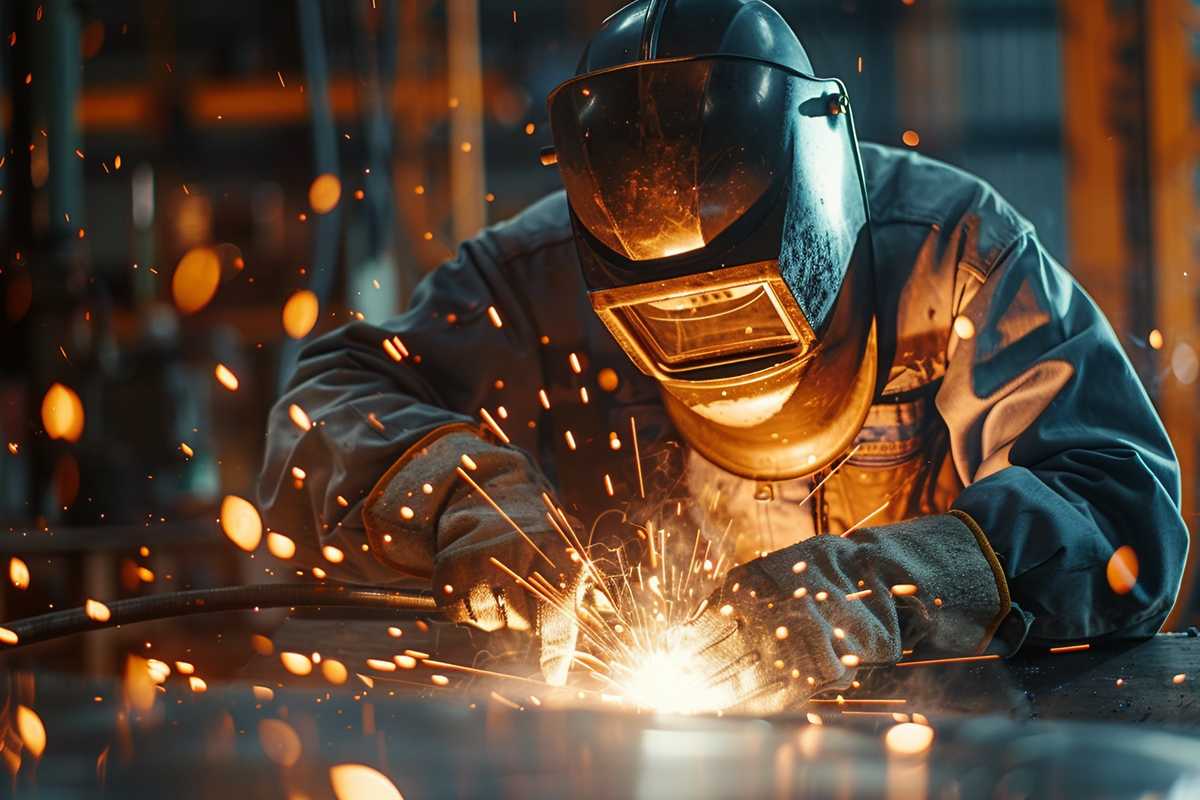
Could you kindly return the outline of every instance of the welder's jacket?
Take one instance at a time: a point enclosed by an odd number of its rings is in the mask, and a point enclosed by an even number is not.
[[[310,552],[331,543],[349,554],[343,576],[371,582],[396,581],[400,569],[426,577],[432,568],[418,545],[399,563],[376,541],[366,554],[361,505],[378,479],[420,439],[444,425],[477,424],[485,408],[517,446],[534,457],[570,510],[583,519],[638,495],[630,419],[636,420],[644,481],[655,487],[672,482],[671,465],[687,465],[683,481],[706,508],[733,518],[764,537],[754,548],[778,548],[815,534],[840,533],[867,517],[871,526],[954,507],[969,513],[986,534],[1004,567],[1015,608],[996,637],[1011,650],[1025,640],[1068,641],[1153,634],[1172,607],[1186,558],[1187,532],[1179,512],[1180,480],[1176,459],[1160,420],[1107,322],[1091,300],[1039,242],[1032,227],[985,183],[961,171],[911,153],[863,144],[875,250],[881,387],[849,459],[836,473],[762,486],[727,474],[676,445],[654,381],[638,373],[591,310],[582,281],[563,192],[549,196],[513,219],[482,232],[421,283],[407,312],[385,324],[353,323],[307,346],[289,388],[272,412],[260,498],[267,527],[287,533]],[[1125,545],[1136,555],[1136,581],[1130,591],[1120,569],[1108,575],[1112,554]],[[305,410],[315,425],[305,433],[288,419],[293,402]],[[308,473],[301,489],[294,486],[293,465]],[[607,497],[605,476],[613,482],[615,497]]]

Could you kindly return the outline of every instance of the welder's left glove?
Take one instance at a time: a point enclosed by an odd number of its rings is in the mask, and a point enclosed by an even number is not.
[[[712,687],[705,699],[707,708],[755,713],[777,712],[802,702],[818,691],[849,686],[859,665],[892,664],[900,659],[902,649],[915,648],[951,655],[970,655],[982,652],[1011,607],[1003,570],[983,532],[967,514],[956,511],[853,532],[849,537],[825,536],[813,538],[734,568],[699,617],[677,631],[678,642],[700,681]]]

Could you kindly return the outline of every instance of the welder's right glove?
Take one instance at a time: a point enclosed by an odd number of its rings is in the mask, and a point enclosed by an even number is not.
[[[858,666],[896,663],[904,647],[950,655],[972,655],[983,651],[1011,606],[1004,573],[986,537],[969,515],[956,511],[858,531],[847,537],[827,536],[813,538],[734,568],[699,617],[676,631],[676,642],[701,684],[707,686],[703,705],[710,709],[769,714],[794,706],[821,690],[848,687]]]
[[[548,681],[557,685],[564,683],[576,648],[578,631],[576,609],[585,589],[582,562],[548,520],[542,493],[553,496],[548,482],[520,449],[492,444],[466,425],[439,429],[415,446],[380,480],[364,506],[363,516],[370,544],[377,557],[406,572],[430,575],[436,599],[450,620],[492,631],[504,628],[529,632],[539,638],[541,670]],[[555,587],[555,598],[530,590],[494,563],[493,559],[527,582],[536,571]],[[473,487],[458,470],[475,482]]]

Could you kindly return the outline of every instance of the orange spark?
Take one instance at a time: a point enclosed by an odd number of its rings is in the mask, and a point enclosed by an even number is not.
[[[96,622],[103,623],[108,621],[111,617],[111,610],[103,603],[94,599],[88,598],[85,603],[85,613],[88,618]]]
[[[219,362],[214,369],[214,374],[219,383],[230,391],[237,391],[239,385],[239,381],[236,375],[227,367]]]
[[[295,292],[287,299],[282,310],[282,325],[288,336],[294,339],[301,339],[308,335],[315,326],[319,316],[319,301],[315,293],[307,289],[303,289]]]
[[[261,519],[257,510],[250,502],[236,495],[228,495],[223,499],[220,511],[220,523],[223,531],[234,544],[246,552],[253,552],[259,545],[263,532]]]
[[[313,669],[313,663],[309,657],[300,653],[284,651],[280,653],[280,659],[283,666],[288,672],[298,676],[305,676],[310,674]]]
[[[15,556],[10,559],[9,572],[10,579],[14,587],[21,590],[27,589],[30,584],[30,574],[27,564],[21,559]]]

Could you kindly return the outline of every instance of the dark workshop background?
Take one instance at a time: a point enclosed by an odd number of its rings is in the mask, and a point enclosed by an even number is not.
[[[507,217],[559,185],[555,171],[538,166],[538,149],[549,142],[543,100],[571,72],[586,37],[619,3],[603,0],[239,0],[4,1],[0,13],[0,551],[27,563],[33,582],[3,581],[0,620],[103,598],[291,576],[295,565],[235,553],[213,522],[227,492],[252,497],[267,412],[302,343],[285,334],[280,312],[291,293],[308,288],[319,298],[320,316],[311,337],[360,315],[379,320],[401,309],[415,282],[482,226]],[[1184,514],[1195,527],[1197,354],[1198,206],[1200,199],[1200,4],[1186,0],[778,0],[821,73],[847,82],[862,138],[921,151],[980,174],[1035,223],[1044,242],[1104,307],[1170,430],[1184,468]],[[183,314],[172,297],[171,278],[182,257],[197,248],[220,257],[221,281],[215,298],[199,311]],[[140,633],[115,631],[57,651],[64,662],[104,670]],[[55,383],[78,396],[85,427],[48,435],[40,409]],[[309,185],[323,173],[340,178],[341,202],[327,215],[310,209]],[[1194,624],[1200,615],[1190,573],[1171,625]],[[230,392],[213,379],[218,362],[238,375],[239,388]],[[206,647],[220,646],[218,622],[189,621],[210,633]]]

